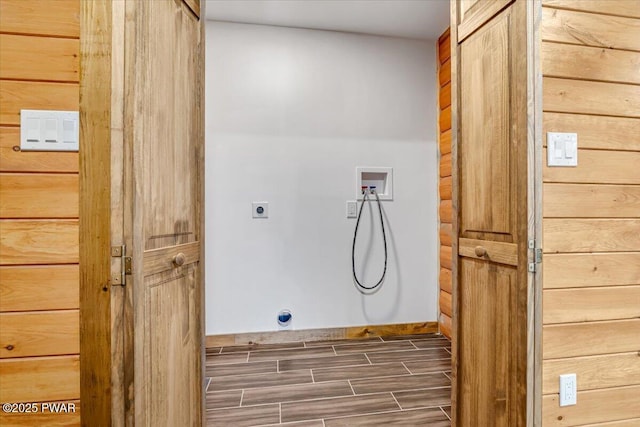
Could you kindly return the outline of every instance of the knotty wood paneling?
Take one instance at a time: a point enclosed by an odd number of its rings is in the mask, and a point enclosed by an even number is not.
[[[1,0],[0,30],[4,32],[18,34],[57,36],[61,37],[78,38],[80,31],[80,21],[79,16],[80,4],[78,0],[55,0],[55,7],[43,7],[43,0]]]
[[[640,87],[626,84],[566,79],[551,77],[543,77],[543,107],[545,111],[603,115],[640,118]],[[610,98],[612,102],[601,102],[606,98]]]
[[[76,414],[0,414],[0,424],[15,426],[32,425],[79,426],[79,375],[78,314],[79,304],[78,281],[78,152],[21,152],[20,147],[20,109],[79,110],[79,62],[80,0],[0,0],[0,307],[0,402],[72,401],[76,403]]]
[[[20,151],[20,127],[6,127],[0,126],[0,172],[78,172],[78,152],[56,152],[54,156],[49,152],[24,152]]]
[[[573,10],[579,10],[587,12],[601,13],[607,15],[615,15],[625,17],[631,17],[640,18],[640,0],[558,0],[542,0],[542,4],[545,6]]]
[[[568,218],[566,219],[544,219],[544,251],[549,253],[562,252],[611,252],[640,251],[640,219],[582,219]]]
[[[545,289],[543,295],[543,324],[551,324],[575,322],[583,322],[616,319],[640,318],[640,286],[623,286],[621,287],[601,287],[558,289]]]
[[[56,310],[79,309],[78,289],[79,273],[77,264],[67,265],[19,266],[0,266],[0,312],[7,312],[37,310]]]
[[[46,412],[30,413],[8,413],[0,412],[0,425],[8,427],[29,427],[36,426],[59,427],[76,427],[80,425],[80,417],[81,409],[79,400],[61,401],[54,403],[73,403],[75,406],[75,412],[61,413]]]
[[[69,264],[78,262],[78,220],[0,220],[0,265],[41,264]]]
[[[66,356],[32,357],[23,358],[5,359],[0,360],[0,375],[2,379],[0,383],[0,402],[29,402],[71,400],[77,399],[79,395],[79,369],[80,359],[78,355]]]
[[[543,154],[543,309],[543,425],[556,426],[583,425],[636,425],[640,414],[640,405],[629,400],[631,395],[640,395],[640,358],[637,354],[640,345],[640,72],[640,0],[542,0],[541,49],[543,80],[543,143],[546,148],[546,132],[575,132],[578,136],[578,167],[546,167],[546,149]],[[577,372],[579,392],[576,405],[560,408],[558,401],[559,374]]]
[[[613,151],[603,150],[586,150],[578,149],[578,166],[573,168],[553,167],[545,166],[543,170],[543,177],[546,182],[565,182],[584,183],[607,184],[640,184],[640,170],[637,166],[640,162],[640,152]],[[545,151],[544,149],[546,159],[546,148]]]
[[[607,49],[598,47],[549,43],[541,43],[541,52],[542,66],[547,76],[591,80],[597,80],[606,82],[629,83],[640,84],[640,55],[636,52]],[[575,62],[580,62],[582,66],[576,67]]]
[[[0,79],[40,80],[64,82],[78,82],[79,64],[78,56],[79,46],[79,39],[73,39],[49,37],[37,37],[26,35],[0,34],[0,44],[2,48],[0,52]]]
[[[74,354],[79,353],[79,315],[78,310],[58,310],[54,311],[17,313],[0,313],[0,358]]]
[[[543,354],[544,359],[564,358],[603,354],[608,354],[638,351],[638,346],[640,342],[640,318],[633,319],[548,325],[543,326]],[[607,372],[602,372],[605,377]]]
[[[438,57],[438,118],[439,130],[438,135],[439,157],[439,197],[440,201],[439,214],[440,227],[439,242],[441,246],[440,255],[440,268],[439,278],[440,290],[439,303],[440,311],[439,320],[441,333],[451,338],[452,300],[451,296],[452,288],[451,273],[452,263],[451,259],[452,243],[452,219],[453,215],[452,202],[452,193],[451,116],[451,52],[449,28],[439,37],[437,45]]]
[[[609,185],[587,184],[554,184],[548,183],[544,185],[544,200],[543,213],[545,217],[603,218],[628,217],[635,217],[640,211],[640,185]]]
[[[548,8],[543,8],[542,15],[541,36],[543,41],[550,41],[568,44],[575,44],[615,49],[640,51],[640,24],[636,18],[613,16],[603,14],[585,13],[581,11],[563,10]],[[608,0],[600,0],[601,5],[608,4]],[[543,69],[543,74],[547,71]]]
[[[546,426],[553,426],[557,425],[570,426],[585,425],[589,423],[603,423],[612,420],[636,419],[627,426],[636,426],[638,417],[640,417],[640,407],[637,403],[637,398],[640,394],[640,386],[635,386],[600,389],[578,392],[577,397],[577,405],[559,407],[559,394],[545,395],[542,400],[543,410],[542,424]],[[623,424],[613,424],[605,423],[602,427],[613,425],[619,426]]]
[[[78,111],[78,99],[79,87],[77,83],[57,83],[43,82],[2,80],[0,83],[0,125],[20,125],[20,110],[25,109],[48,110],[63,110]]]
[[[579,147],[583,149],[597,149],[627,151],[640,151],[640,119],[623,117],[615,117],[545,112],[543,116],[543,125],[546,132],[573,132],[580,128],[579,141]],[[543,142],[546,147],[546,133],[543,133]]]
[[[14,174],[0,173],[0,199],[2,203],[0,207],[0,218],[78,218],[78,175],[74,174]]]
[[[640,285],[640,252],[622,252],[620,253],[594,253],[572,254],[545,254],[543,262],[543,283],[545,289],[592,287],[631,285]]]
[[[569,372],[576,373],[578,380],[577,385],[579,391],[585,390],[623,386],[630,384],[640,384],[640,358],[636,352],[623,353],[550,360],[543,361],[543,394],[559,393],[559,375]],[[604,371],[608,375],[602,375]]]

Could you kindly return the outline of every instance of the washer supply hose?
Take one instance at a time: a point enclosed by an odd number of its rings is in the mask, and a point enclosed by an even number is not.
[[[385,226],[380,199],[374,187],[369,190],[364,189],[363,199],[358,214],[354,234],[352,248],[352,272],[354,280],[360,289],[368,291],[378,288],[383,282],[385,278],[387,270],[388,253]],[[384,247],[384,269],[382,275],[375,285],[371,286],[367,286],[361,283],[357,276],[355,264],[355,250],[358,231],[361,215],[366,201],[371,202],[369,198],[369,192],[375,195],[378,207],[380,220],[381,224]]]

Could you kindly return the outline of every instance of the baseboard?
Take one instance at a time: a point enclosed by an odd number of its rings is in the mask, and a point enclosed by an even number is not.
[[[438,322],[423,322],[421,323],[413,323],[378,325],[357,326],[353,327],[330,328],[299,330],[290,330],[263,332],[216,335],[206,336],[206,348],[236,345],[259,344],[268,344],[301,341],[314,341],[376,337],[382,337],[396,335],[405,335],[427,333],[438,333]]]

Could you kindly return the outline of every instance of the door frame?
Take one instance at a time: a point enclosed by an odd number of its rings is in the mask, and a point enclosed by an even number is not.
[[[540,26],[542,15],[542,0],[526,0],[527,35],[527,90],[528,108],[527,131],[527,184],[528,188],[527,203],[528,219],[527,228],[529,241],[534,240],[535,248],[529,248],[527,263],[535,262],[535,249],[542,245],[542,191],[543,179],[542,175],[543,147],[542,120],[542,74],[540,52]],[[459,181],[458,148],[459,130],[457,112],[459,101],[459,93],[457,79],[460,72],[458,38],[458,0],[450,0],[451,77],[452,195],[452,313],[452,426],[456,427],[457,381],[458,322],[459,302],[458,250],[459,214]],[[527,385],[526,398],[527,426],[540,426],[542,422],[542,304],[543,270],[542,264],[538,264],[535,273],[527,273]],[[491,12],[493,17],[513,2],[509,1],[505,6]]]
[[[111,170],[111,158],[123,146],[112,143],[112,132],[122,132],[120,117],[113,115],[119,100],[112,97],[112,87],[123,83],[112,75],[112,66],[124,58],[112,56],[114,43],[122,42],[124,34],[114,34],[112,26],[113,13],[111,1],[81,2],[80,77],[80,195],[80,228],[79,235],[80,257],[80,387],[82,391],[82,412],[92,414],[91,425],[112,425],[112,406],[123,397],[122,378],[112,378],[112,362],[120,337],[112,336],[112,291],[125,292],[122,286],[115,287],[110,281],[112,268],[120,268],[119,261],[111,258],[111,209],[119,200],[112,200],[110,189],[119,172]],[[527,1],[527,54],[528,78],[527,88],[530,111],[528,133],[529,236],[542,243],[542,77],[540,59],[540,42],[541,0]],[[541,425],[542,331],[542,268],[538,267],[538,273],[528,275],[528,353],[527,386],[527,426]],[[452,160],[453,236],[458,234],[458,169],[457,152],[458,128],[456,111],[458,103],[457,77],[458,69],[456,0],[451,2],[451,47],[452,98],[451,102]],[[453,363],[452,404],[453,422],[455,426],[458,292],[458,243],[455,237],[452,242],[452,270],[453,292],[452,341]],[[89,425],[85,417],[81,425]]]

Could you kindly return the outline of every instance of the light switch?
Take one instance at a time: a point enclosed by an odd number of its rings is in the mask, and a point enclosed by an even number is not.
[[[577,158],[578,154],[577,145],[577,133],[547,132],[547,148],[548,166],[556,166],[573,167],[577,166]]]
[[[22,151],[78,151],[79,143],[79,113],[75,111],[31,110],[21,110],[21,127],[20,146]]]

